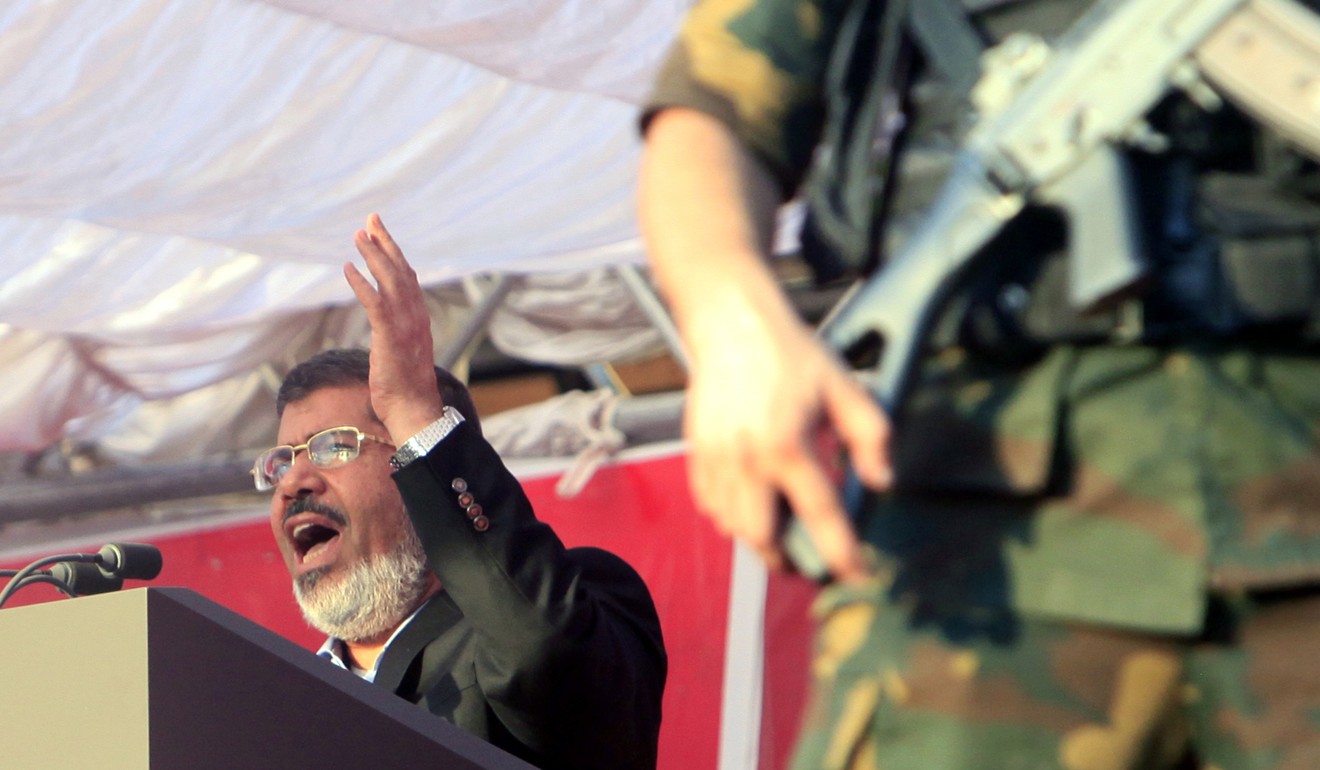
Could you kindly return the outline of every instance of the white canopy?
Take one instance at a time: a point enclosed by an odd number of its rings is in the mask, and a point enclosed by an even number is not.
[[[0,7],[0,355],[6,376],[0,395],[0,451],[38,451],[60,442],[90,442],[117,462],[173,458],[268,444],[272,427],[253,408],[269,409],[270,375],[323,346],[365,343],[364,328],[340,269],[355,254],[351,235],[369,212],[379,211],[434,296],[440,342],[473,300],[456,281],[479,273],[597,271],[521,282],[501,313],[509,322],[503,343],[536,357],[577,356],[599,360],[657,345],[658,339],[601,267],[642,261],[634,213],[637,108],[687,6],[683,0],[10,0]],[[565,291],[592,284],[567,302],[580,314],[574,324],[545,325]],[[551,329],[548,337],[526,333],[528,323]]]

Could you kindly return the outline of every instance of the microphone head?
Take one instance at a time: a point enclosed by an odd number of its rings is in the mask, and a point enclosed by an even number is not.
[[[49,570],[52,577],[64,584],[74,596],[80,596],[112,592],[120,589],[123,584],[123,578],[111,575],[96,564],[87,562],[70,562],[55,563]]]
[[[108,576],[124,579],[152,580],[160,573],[163,563],[163,558],[159,549],[152,545],[143,543],[113,543],[103,546],[97,554],[100,567]]]

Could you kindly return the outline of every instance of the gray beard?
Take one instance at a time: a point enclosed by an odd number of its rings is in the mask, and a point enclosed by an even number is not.
[[[348,573],[337,579],[328,577],[324,568],[303,574],[294,580],[294,593],[304,617],[309,624],[329,636],[351,642],[374,639],[393,629],[417,608],[427,589],[429,569],[420,541],[409,526],[405,537],[391,552],[372,557],[353,566]]]

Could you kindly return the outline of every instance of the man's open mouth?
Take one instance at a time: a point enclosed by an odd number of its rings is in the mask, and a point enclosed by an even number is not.
[[[297,562],[305,568],[312,568],[328,560],[337,549],[341,532],[338,525],[324,517],[316,514],[305,514],[293,517],[285,523],[285,531],[296,555]]]

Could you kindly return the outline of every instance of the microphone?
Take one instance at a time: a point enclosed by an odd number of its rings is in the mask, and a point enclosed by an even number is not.
[[[66,554],[43,557],[16,572],[0,594],[0,607],[18,590],[35,582],[51,582],[72,595],[109,592],[121,588],[124,579],[150,580],[156,577],[162,568],[163,560],[159,549],[152,545],[141,543],[111,543],[104,546],[95,554]],[[41,571],[42,566],[57,565],[49,571]]]
[[[153,545],[142,543],[111,543],[102,547],[97,554],[97,564],[108,577],[126,579],[150,580],[156,577],[162,569],[163,561],[161,552]]]
[[[84,562],[59,562],[51,566],[49,572],[52,577],[61,582],[67,587],[70,596],[78,596],[105,593],[121,590],[124,579],[107,573],[103,568],[96,564]]]

